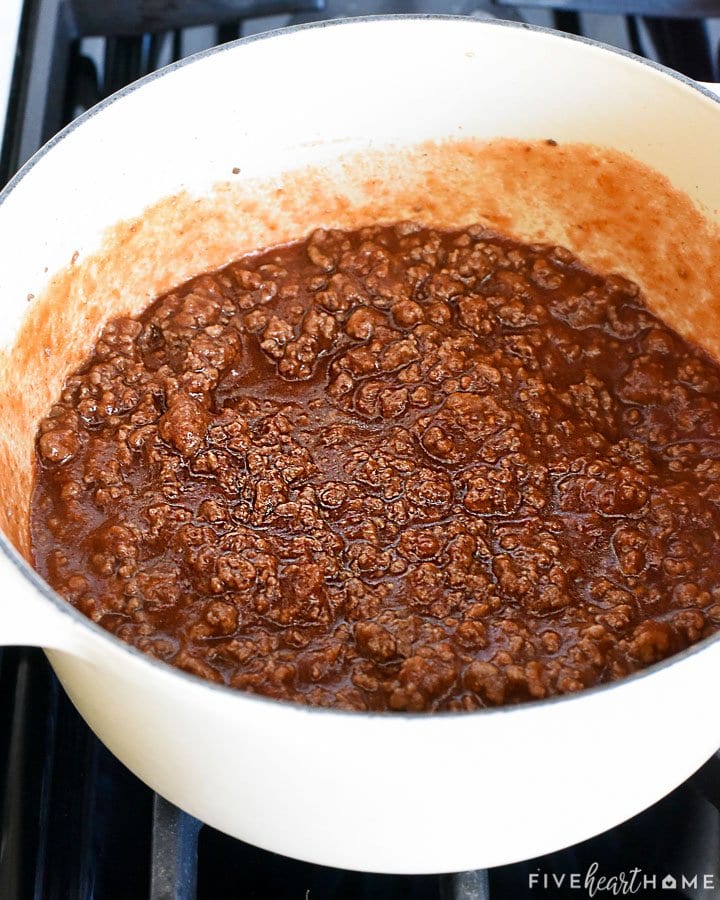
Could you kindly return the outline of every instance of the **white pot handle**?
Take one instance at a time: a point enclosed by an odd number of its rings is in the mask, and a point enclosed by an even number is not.
[[[87,655],[80,650],[86,643],[87,636],[68,608],[67,612],[42,595],[22,570],[24,564],[18,554],[3,541],[0,551],[0,646],[33,646],[64,651],[77,655]]]

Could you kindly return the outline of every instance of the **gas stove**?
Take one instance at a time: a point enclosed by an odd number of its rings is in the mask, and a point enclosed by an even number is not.
[[[629,895],[697,900],[720,896],[720,753],[687,782],[643,814],[591,840],[545,857],[491,870],[434,876],[371,875],[331,869],[287,859],[229,838],[182,813],[137,780],[95,738],[71,706],[40,650],[6,649],[0,652],[0,900],[31,897],[37,900],[234,900],[478,900],[533,897],[575,898]],[[520,10],[508,0],[495,4],[461,0],[108,0],[0,0],[0,124],[5,123],[0,162],[0,186],[45,141],[82,111],[129,82],[173,60],[221,42],[283,25],[348,15],[396,12],[446,13],[517,18],[582,34],[652,56],[705,81],[719,80],[720,1],[694,4],[706,16],[714,12],[718,20],[697,20],[691,16],[693,3],[608,0],[555,4],[525,0]],[[624,15],[626,7],[678,17],[674,19]],[[601,6],[608,15],[591,12]]]
[[[5,123],[11,86],[23,4],[21,0],[7,0],[0,10],[0,123]]]

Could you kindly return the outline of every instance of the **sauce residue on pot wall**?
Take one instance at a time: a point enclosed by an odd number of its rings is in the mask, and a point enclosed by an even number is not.
[[[87,357],[104,322],[112,316],[137,313],[159,294],[201,272],[214,269],[251,250],[296,239],[317,227],[352,228],[371,223],[413,220],[439,227],[462,227],[478,221],[521,240],[564,245],[598,272],[620,272],[640,284],[652,309],[680,333],[720,357],[720,229],[716,211],[701,211],[659,173],[616,151],[586,145],[498,140],[490,142],[458,141],[366,153],[341,159],[332,165],[293,172],[265,183],[221,182],[209,196],[200,198],[181,193],[150,206],[139,218],[109,227],[100,250],[53,276],[43,294],[28,284],[35,294],[13,349],[4,354],[0,384],[0,406],[4,428],[0,438],[0,525],[24,555],[29,556],[28,507],[33,477],[33,446],[37,423],[59,393],[65,377]]]

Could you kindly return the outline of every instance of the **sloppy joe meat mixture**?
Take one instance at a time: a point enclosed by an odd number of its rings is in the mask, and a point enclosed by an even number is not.
[[[138,318],[117,318],[105,327],[86,366],[71,377],[39,430],[31,528],[35,565],[48,582],[89,618],[143,651],[201,677],[267,696],[355,710],[470,710],[571,692],[633,672],[693,644],[720,626],[720,369],[650,313],[636,286],[621,277],[593,274],[563,248],[522,244],[477,227],[451,232],[401,225],[315,233],[306,240],[242,258],[216,273],[200,276],[157,300]]]

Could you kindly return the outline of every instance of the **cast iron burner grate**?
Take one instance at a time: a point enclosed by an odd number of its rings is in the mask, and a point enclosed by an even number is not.
[[[228,838],[177,810],[138,781],[98,742],[73,709],[40,650],[10,649],[0,652],[0,900],[277,900],[520,900],[525,897],[580,898],[588,893],[569,884],[570,873],[583,876],[594,863],[609,876],[639,867],[651,882],[638,895],[699,900],[720,895],[720,755],[714,757],[690,780],[645,813],[599,837],[550,856],[492,870],[443,876],[391,876],[359,874],[290,860]],[[393,12],[440,12],[488,15],[497,7],[470,0],[229,0],[26,0],[10,107],[0,162],[0,185],[45,141],[84,109],[138,77],[181,56],[248,33],[291,23],[350,14]],[[693,42],[673,43],[671,59],[661,41],[653,42],[646,20],[621,16],[602,18],[577,12],[593,3],[558,2],[561,11],[531,19],[654,54],[671,62],[705,66],[702,78],[717,77],[713,31],[707,23],[691,22],[677,33],[705,41],[699,57]],[[628,11],[619,0],[606,0],[597,7]],[[676,878],[677,887],[660,888],[666,875]],[[663,0],[663,12],[671,16],[673,3]],[[703,12],[710,15],[715,6],[704,1]],[[546,4],[527,0],[526,7]]]

